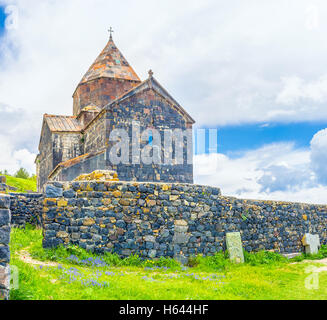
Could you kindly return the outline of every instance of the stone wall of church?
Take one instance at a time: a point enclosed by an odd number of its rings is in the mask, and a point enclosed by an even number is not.
[[[9,265],[10,261],[10,253],[9,246],[11,226],[10,227],[11,216],[9,208],[10,208],[10,197],[2,194],[0,194],[0,300],[7,299],[9,298],[10,276],[10,269]]]
[[[184,164],[168,165],[164,164],[166,154],[168,150],[165,150],[164,141],[164,131],[167,129],[180,129],[184,131],[192,128],[192,125],[187,123],[184,117],[170,104],[153,90],[148,90],[131,96],[118,104],[110,107],[107,112],[106,116],[109,121],[107,129],[107,140],[109,141],[110,133],[115,129],[125,129],[128,134],[130,139],[129,144],[129,164],[123,164],[115,165],[111,163],[109,153],[112,147],[117,142],[109,142],[106,156],[106,167],[111,168],[117,172],[120,179],[124,181],[141,181],[164,182],[172,182],[193,183],[193,151],[187,160],[186,137],[182,142],[184,146]],[[144,164],[141,160],[139,164],[133,164],[133,159],[132,150],[133,146],[132,129],[133,122],[138,122],[140,127],[140,133],[147,129],[155,128],[159,133],[161,137],[161,164]],[[140,144],[141,150],[149,143],[149,139]],[[192,137],[190,137],[189,142],[192,148]]]
[[[125,258],[131,254],[137,254],[144,258],[174,257],[185,261],[188,257],[199,254],[210,255],[226,249],[225,244],[226,233],[240,231],[243,245],[246,251],[271,250],[282,253],[291,253],[303,251],[301,240],[305,233],[319,234],[321,243],[327,244],[327,206],[284,202],[244,200],[222,196],[218,188],[197,185],[181,184],[114,182],[73,182],[68,184],[58,183],[48,184],[44,208],[43,220],[44,238],[43,244],[45,248],[55,247],[61,244],[74,244],[86,249],[98,252],[114,252]]]
[[[38,191],[42,191],[43,187],[48,180],[49,175],[53,169],[53,156],[52,135],[47,124],[46,126],[45,124],[43,133],[41,137],[40,145],[39,149],[40,153],[36,160],[36,164],[37,184]]]
[[[152,90],[148,90],[130,97],[116,105],[107,107],[107,110],[100,115],[87,127],[83,136],[84,153],[91,153],[90,157],[76,162],[68,167],[59,168],[50,180],[61,181],[70,181],[75,179],[79,175],[93,172],[95,170],[115,170],[121,180],[126,181],[174,182],[189,183],[193,183],[193,152],[192,147],[193,143],[191,135],[188,141],[191,147],[191,152],[187,156],[187,140],[185,137],[181,142],[184,146],[183,158],[184,164],[165,164],[165,158],[168,150],[165,150],[164,139],[164,133],[166,129],[180,129],[184,132],[192,127],[176,109],[163,98]],[[159,133],[161,137],[161,164],[145,164],[142,160],[138,163],[133,163],[134,158],[132,153],[133,145],[132,129],[135,122],[139,123],[139,129],[140,133],[147,129],[155,128]],[[128,134],[129,141],[127,141],[129,152],[129,159],[128,163],[120,163],[116,165],[111,162],[110,152],[117,141],[110,141],[110,135],[116,129],[124,129]],[[141,150],[150,143],[148,139],[140,144]],[[106,148],[105,154],[91,155]]]
[[[50,174],[55,167],[60,163],[71,159],[79,156],[83,154],[83,150],[82,137],[80,133],[51,133],[47,125],[46,125],[41,139],[40,152],[41,152],[36,161],[37,167],[37,183],[38,191],[42,192],[45,184],[48,180]]]
[[[107,122],[106,118],[105,113],[103,113],[99,115],[97,119],[90,124],[85,130],[84,134],[83,135],[84,153],[96,152],[105,149],[106,145],[106,134]]]
[[[82,137],[80,133],[52,133],[53,159],[53,169],[60,163],[77,157],[83,154],[82,141]]]

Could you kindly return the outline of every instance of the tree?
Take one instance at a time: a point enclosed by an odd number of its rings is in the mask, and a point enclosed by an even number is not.
[[[28,179],[30,177],[29,174],[26,169],[22,168],[20,168],[15,174],[14,176],[17,178]]]

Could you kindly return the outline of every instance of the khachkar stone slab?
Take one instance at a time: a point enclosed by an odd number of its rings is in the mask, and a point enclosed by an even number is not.
[[[10,208],[10,197],[2,194],[0,194],[0,300],[7,300],[9,297],[10,273],[9,262],[10,264],[9,240],[10,242],[10,228],[11,216],[9,208]]]
[[[235,263],[244,263],[244,257],[242,243],[241,238],[241,234],[238,232],[235,232],[231,233],[227,233],[226,235],[226,239],[227,249],[229,253],[230,260]]]
[[[308,254],[317,254],[320,246],[320,242],[319,235],[313,235],[309,233],[306,233],[302,240],[302,242],[305,247],[305,253]]]

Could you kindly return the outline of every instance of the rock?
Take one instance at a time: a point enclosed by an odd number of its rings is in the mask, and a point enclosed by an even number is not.
[[[56,236],[59,238],[68,238],[68,236],[69,236],[67,232],[61,231],[59,232],[58,232]]]
[[[63,189],[58,187],[56,187],[52,185],[48,184],[46,187],[46,189],[45,194],[46,198],[58,198],[63,196]]]
[[[188,226],[179,226],[175,225],[174,230],[176,233],[186,233],[188,230]]]
[[[155,258],[157,253],[157,251],[155,250],[149,250],[148,256],[150,257],[148,258]]]
[[[77,177],[74,181],[115,181],[119,181],[118,176],[118,175],[115,171],[103,170],[96,170],[89,174],[84,174]]]
[[[156,200],[147,200],[147,206],[150,207],[156,206]]]
[[[4,195],[0,195],[0,209],[9,209],[10,207],[10,196]]]
[[[119,203],[123,206],[129,206],[130,204],[130,200],[125,199],[121,199],[120,201],[119,199]]]
[[[190,238],[190,235],[189,235],[185,233],[181,233],[175,232],[173,239],[173,243],[182,244],[187,244]]]
[[[155,242],[155,237],[153,236],[145,236],[144,239],[146,242]]]
[[[188,225],[187,221],[183,220],[176,220],[175,223],[176,226],[188,226]]]
[[[72,199],[70,198],[75,198],[76,196],[76,191],[75,193],[74,189],[69,189],[71,190],[67,190],[63,192],[63,197],[65,198]]]
[[[244,263],[244,257],[241,236],[239,232],[235,232],[231,233],[227,233],[226,235],[226,239],[227,249],[229,253],[230,260],[235,263]]]
[[[5,263],[9,263],[10,261],[10,254],[9,247],[7,246],[0,246],[0,262]]]
[[[65,207],[69,204],[68,203],[66,200],[62,199],[58,200],[57,203],[58,207]]]
[[[2,226],[9,225],[10,221],[10,211],[7,209],[0,209],[0,227]],[[1,200],[1,196],[0,198]]]
[[[95,220],[91,218],[88,218],[84,219],[83,225],[86,226],[90,226],[95,224]]]
[[[305,250],[306,254],[317,254],[320,246],[320,242],[319,235],[313,235],[309,233],[306,233],[302,240],[303,245],[305,246]]]

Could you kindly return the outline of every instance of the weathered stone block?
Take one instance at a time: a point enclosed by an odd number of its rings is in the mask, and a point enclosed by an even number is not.
[[[226,235],[226,239],[227,249],[229,253],[230,260],[235,263],[244,263],[244,257],[242,243],[241,238],[241,234],[238,232],[235,232],[231,233],[227,233]]]
[[[188,222],[184,220],[176,220],[175,223],[176,226],[188,226]]]
[[[303,245],[305,246],[305,250],[306,254],[317,254],[319,250],[320,244],[320,242],[319,235],[315,235],[308,233],[306,233],[302,240]]]
[[[69,237],[68,233],[64,231],[59,231],[61,232],[58,232],[56,236],[59,238],[68,238]]]
[[[173,239],[173,243],[182,244],[187,244],[190,238],[190,235],[189,235],[185,233],[183,233],[175,232]]]
[[[6,209],[0,209],[0,227],[3,226],[9,225],[11,220],[10,210]]]
[[[6,264],[10,262],[10,253],[9,246],[7,245],[3,245],[1,246],[0,247],[0,263],[4,263]]]
[[[10,196],[4,195],[0,195],[0,209],[9,209],[10,207]]]
[[[91,226],[95,224],[95,220],[91,218],[86,218],[85,220],[84,218],[83,225],[86,226]]]
[[[63,195],[63,188],[57,187],[53,186],[55,185],[49,185],[49,183],[46,187],[45,194],[46,198],[55,198],[62,197]]]
[[[4,229],[0,228],[0,244],[7,245],[9,244],[10,238],[10,229],[8,225],[8,228]]]

